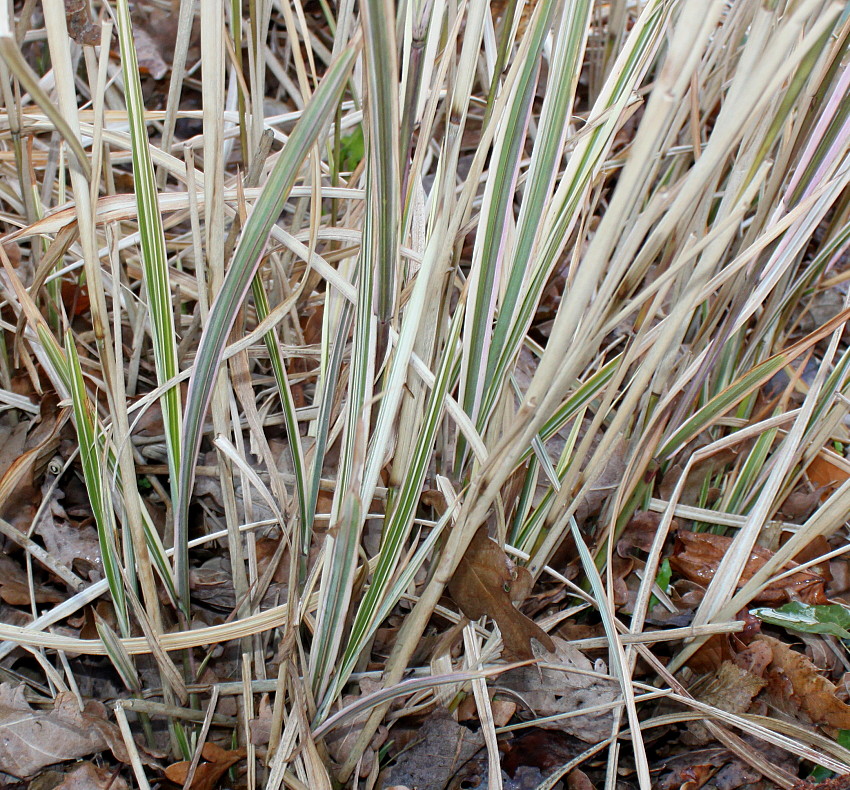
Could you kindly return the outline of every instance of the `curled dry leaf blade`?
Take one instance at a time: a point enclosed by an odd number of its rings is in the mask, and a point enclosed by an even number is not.
[[[502,548],[488,536],[486,528],[482,526],[476,533],[448,586],[449,593],[466,617],[475,620],[485,615],[491,616],[499,627],[505,646],[505,655],[522,660],[532,659],[534,655],[530,639],[535,638],[550,652],[554,651],[554,642],[536,623],[516,609],[512,602],[512,587],[519,577],[522,586],[527,586],[527,580],[514,567]]]

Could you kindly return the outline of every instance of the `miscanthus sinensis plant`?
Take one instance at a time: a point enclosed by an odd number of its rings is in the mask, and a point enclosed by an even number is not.
[[[461,619],[444,589],[482,524],[543,589],[567,590],[537,621],[550,631],[581,608],[604,627],[616,691],[610,738],[589,751],[607,754],[610,787],[625,752],[640,787],[652,786],[641,730],[655,723],[633,674],[647,641],[670,641],[673,659],[651,669],[660,692],[693,706],[681,668],[711,634],[734,630],[735,617],[803,545],[841,530],[850,502],[850,484],[839,485],[781,546],[773,517],[814,456],[845,435],[849,352],[841,340],[847,302],[824,314],[823,293],[842,293],[844,252],[850,239],[848,9],[836,2],[538,0],[535,4],[429,0],[300,3],[155,2],[145,24],[173,29],[165,73],[150,77],[138,19],[124,0],[68,11],[60,0],[18,4],[0,21],[4,339],[0,368],[5,405],[21,409],[12,382],[28,377],[34,390],[57,393],[78,445],[62,474],[84,479],[102,556],[102,581],[84,582],[7,521],[3,535],[68,586],[67,601],[41,610],[26,629],[0,625],[4,656],[21,644],[36,653],[50,683],[74,681],[65,653],[107,655],[130,692],[116,712],[125,734],[167,721],[174,751],[189,760],[213,724],[212,707],[222,693],[238,696],[237,740],[247,747],[249,787],[320,787],[349,782],[377,728],[399,713],[474,693],[492,764],[499,758],[485,677],[500,664],[501,636],[490,620],[467,626],[454,651],[427,642]],[[644,635],[650,599],[674,515],[700,521],[734,538],[693,615],[691,631]],[[727,715],[711,732],[774,781],[788,786],[789,776],[736,739],[742,725],[814,763],[839,771],[850,755],[805,731]],[[612,560],[619,534],[638,508],[661,514],[627,614],[614,607]],[[230,604],[218,625],[203,617],[194,573],[211,554],[222,556]],[[807,361],[814,371],[800,403],[757,401],[762,385],[790,364]],[[100,597],[112,603],[95,639],[80,640],[50,630]],[[694,466],[715,456],[714,496],[689,509],[678,503]],[[247,734],[262,693],[271,693],[268,744],[259,755]],[[236,655],[229,684],[197,685],[224,644]],[[366,669],[381,687],[358,708],[340,707]],[[746,561],[757,542],[778,552],[742,584]],[[329,758],[325,738],[357,720],[344,754]],[[659,499],[656,479],[675,467],[675,484]],[[215,505],[198,496],[202,478],[218,492]]]

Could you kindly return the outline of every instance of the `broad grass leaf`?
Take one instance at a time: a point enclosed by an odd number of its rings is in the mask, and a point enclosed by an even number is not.
[[[523,584],[522,574],[515,568],[503,550],[495,541],[488,537],[486,527],[481,527],[476,533],[448,586],[449,593],[466,617],[475,620],[485,615],[492,617],[499,627],[505,646],[506,655],[522,660],[534,658],[530,640],[535,637],[550,653],[555,649],[552,639],[535,623],[513,606],[511,588],[518,580]]]

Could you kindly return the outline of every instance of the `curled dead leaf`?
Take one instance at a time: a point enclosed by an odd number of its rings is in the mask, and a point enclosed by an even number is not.
[[[680,529],[676,534],[676,544],[669,564],[684,577],[706,587],[712,580],[723,557],[732,543],[732,538],[708,533],[697,533]],[[806,569],[770,585],[759,593],[753,600],[758,602],[777,604],[796,599],[813,604],[824,604],[828,602],[824,590],[825,578]],[[752,551],[742,572],[738,584],[739,589],[775,554],[770,550],[757,546]]]
[[[212,790],[231,766],[245,757],[246,753],[245,747],[235,750],[226,750],[209,741],[202,748],[202,761],[199,763],[189,786],[190,790]],[[164,772],[167,779],[172,782],[181,786],[185,785],[191,763],[190,761],[180,761],[167,767]]]
[[[765,674],[770,694],[776,704],[789,712],[801,711],[814,723],[844,730],[850,729],[850,707],[836,697],[836,686],[818,672],[817,667],[805,656],[778,639],[761,634],[756,641],[766,644],[771,649],[771,660]]]
[[[75,759],[110,748],[120,761],[130,762],[117,727],[106,719],[105,708],[99,703],[92,701],[81,711],[75,696],[69,692],[62,692],[56,696],[53,709],[41,711],[33,709],[24,697],[24,687],[3,683],[0,687],[0,771],[19,777],[26,777],[34,774],[47,765]]]
[[[524,660],[534,658],[530,639],[535,638],[550,652],[554,650],[552,639],[536,623],[516,609],[512,601],[513,585],[519,582],[520,587],[527,589],[529,580],[523,573],[528,574],[526,569],[516,569],[501,547],[488,536],[486,527],[481,527],[476,533],[448,586],[448,591],[465,616],[473,621],[485,615],[492,617],[499,627],[505,646],[506,656]]]

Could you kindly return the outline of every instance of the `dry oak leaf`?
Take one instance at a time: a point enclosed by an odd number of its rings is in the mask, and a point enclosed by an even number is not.
[[[484,747],[484,739],[480,729],[474,732],[455,721],[445,708],[438,708],[430,714],[419,729],[416,742],[399,754],[396,761],[382,778],[383,786],[400,786],[416,790],[443,790],[460,769]]]
[[[203,762],[199,763],[189,786],[190,790],[212,790],[231,766],[246,756],[246,749],[226,750],[213,743],[207,742],[202,749]],[[165,770],[165,775],[168,780],[181,786],[185,784],[191,763],[190,761],[181,761],[168,766]]]
[[[527,569],[516,567],[497,543],[488,536],[486,527],[481,527],[474,536],[448,585],[449,594],[467,618],[474,620],[488,614],[499,627],[505,647],[505,656],[523,660],[532,659],[534,655],[530,640],[535,637],[550,653],[555,649],[551,637],[513,605],[511,592],[514,587],[524,590],[529,589],[530,576]]]
[[[0,771],[19,777],[31,776],[48,765],[74,759],[105,750],[108,746],[107,740],[99,729],[93,725],[91,714],[79,710],[76,699],[70,692],[62,692],[56,697],[54,708],[48,711],[35,711],[24,698],[24,687],[3,683],[0,687]]]
[[[766,643],[771,649],[772,659],[767,669],[768,690],[777,701],[782,698],[796,709],[806,714],[815,724],[824,725],[844,730],[850,728],[850,707],[836,697],[836,686],[818,672],[817,668],[808,658],[777,639],[764,635],[759,635],[755,641]]]
[[[675,570],[689,580],[707,586],[713,578],[723,557],[732,543],[732,538],[708,533],[697,533],[680,529],[676,534],[676,544],[669,563]],[[761,603],[782,604],[794,598],[810,604],[828,604],[824,590],[825,578],[810,571],[801,571],[765,588],[753,600]],[[740,576],[738,587],[743,586],[775,553],[755,545]]]

